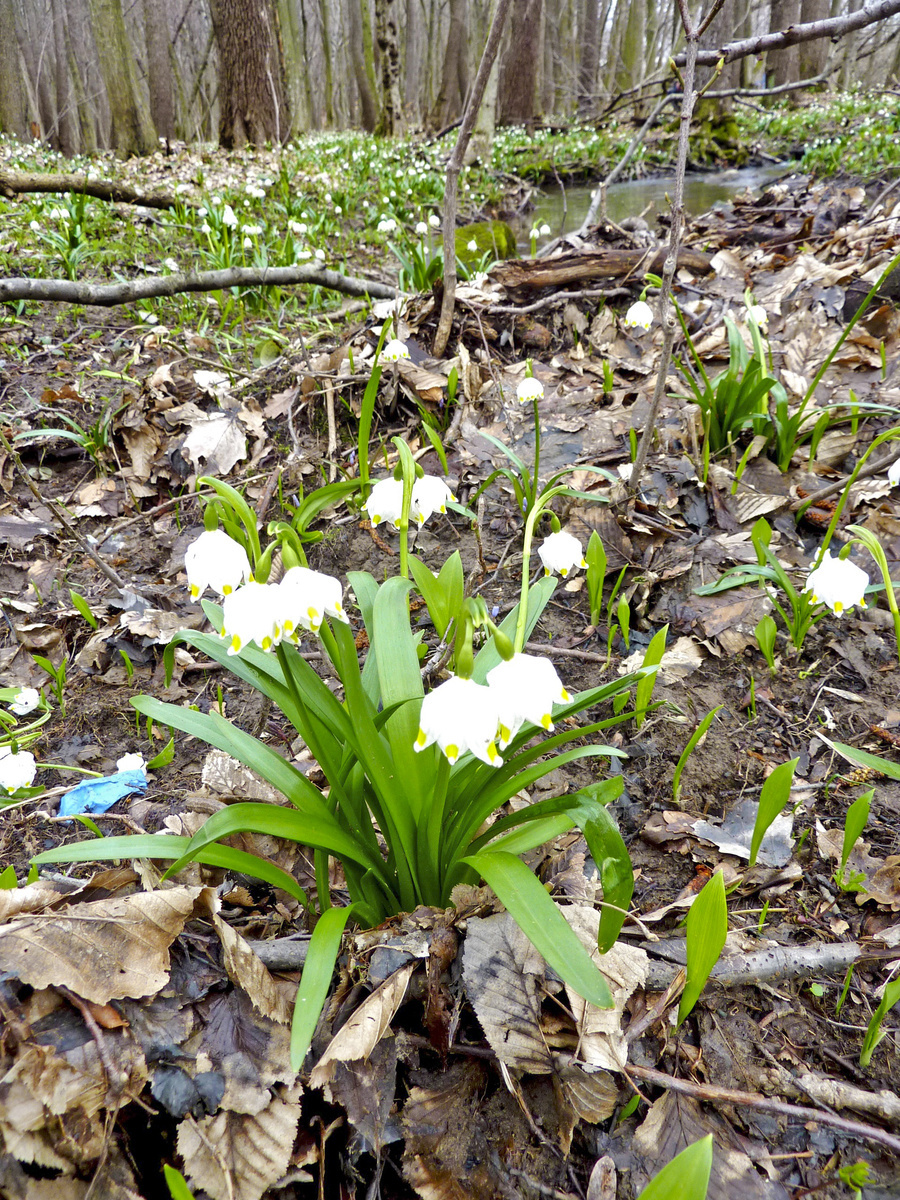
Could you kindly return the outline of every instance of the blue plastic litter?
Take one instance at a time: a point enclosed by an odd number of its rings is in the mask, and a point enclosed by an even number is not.
[[[119,771],[111,776],[84,780],[68,791],[61,799],[59,816],[70,816],[83,813],[90,814],[104,813],[119,800],[136,791],[144,791],[147,786],[147,778],[142,770]]]

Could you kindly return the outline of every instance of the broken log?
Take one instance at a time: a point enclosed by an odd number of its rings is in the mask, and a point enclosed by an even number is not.
[[[633,278],[635,282],[643,283],[643,276],[648,272],[661,274],[667,250],[663,247],[655,251],[647,251],[636,249],[608,249],[564,254],[550,259],[507,260],[493,267],[489,273],[490,281],[502,285],[508,292],[535,291],[542,288],[576,285],[605,278],[610,279]],[[707,275],[711,270],[711,256],[685,247],[678,252],[677,267]]]
[[[124,184],[92,179],[83,174],[25,173],[0,168],[0,193],[9,200],[20,194],[37,193],[71,193],[82,194],[106,201],[121,202],[159,209],[170,209],[181,203],[190,208],[194,202],[185,198],[163,193],[144,194]]]

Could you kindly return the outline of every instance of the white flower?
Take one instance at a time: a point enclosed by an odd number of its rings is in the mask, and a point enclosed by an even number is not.
[[[21,788],[31,786],[36,773],[36,764],[32,753],[21,751],[13,754],[10,746],[0,746],[0,789],[10,794]]]
[[[200,230],[201,232],[208,235],[212,232],[210,225],[205,221],[201,224]]]
[[[514,738],[526,720],[548,732],[553,730],[552,705],[567,702],[570,697],[559,678],[553,665],[548,659],[516,652],[511,660],[503,661],[487,673],[487,685],[496,695],[500,719],[499,734],[500,750],[504,749]]]
[[[428,232],[428,226],[425,222],[420,220],[415,227],[415,231],[417,235],[422,236],[426,235]]]
[[[308,231],[308,227],[306,223],[290,220],[288,223],[288,227],[293,234],[298,236],[306,234]]]
[[[39,706],[41,698],[38,690],[28,687],[20,689],[8,706],[11,712],[17,716],[26,716]]]
[[[403,488],[402,481],[389,477],[378,481],[374,484],[364,507],[372,522],[373,528],[383,521],[399,527],[402,508]]]
[[[892,486],[900,485],[900,458],[899,458],[889,466],[887,474],[888,480]]]
[[[546,575],[557,573],[565,578],[571,570],[587,566],[581,544],[575,536],[563,531],[550,534],[542,543],[538,550]]]
[[[617,464],[617,471],[621,479],[625,481],[630,481],[634,465],[632,462]]]
[[[477,252],[478,248],[476,240],[474,238],[469,240],[467,244],[467,250],[471,252]]]
[[[381,358],[385,361],[393,363],[402,359],[409,360],[410,358],[409,350],[404,342],[395,338],[387,342],[382,351]]]
[[[325,253],[323,249],[320,248],[315,250],[315,258],[320,261],[324,261],[326,257]]]
[[[428,218],[428,222],[431,227],[438,230],[441,226],[441,219],[435,214],[430,214]]]
[[[517,399],[523,404],[531,401],[543,399],[544,395],[544,390],[542,385],[535,377],[527,377],[520,382],[517,388]]]
[[[623,322],[626,328],[639,328],[647,332],[653,323],[653,312],[650,306],[644,301],[638,300],[629,307]]]
[[[224,207],[222,218],[223,224],[232,228],[236,228],[238,225],[238,220],[231,206],[227,204]]]
[[[300,566],[289,568],[278,586],[279,625],[283,635],[298,641],[299,630],[304,629],[317,634],[325,615],[350,623],[342,604],[342,588],[339,580],[326,574]]]
[[[803,590],[810,594],[814,603],[823,603],[839,617],[855,606],[865,608],[864,592],[870,581],[867,573],[847,559],[842,559],[827,552],[819,566],[810,572]]]
[[[377,232],[390,233],[396,231],[397,227],[396,221],[392,218],[382,218],[379,222],[377,228]]]
[[[249,642],[255,642],[262,650],[271,650],[281,639],[281,597],[278,586],[250,582],[226,596],[223,602],[223,635],[229,642],[228,655],[238,654]]]
[[[451,764],[468,751],[489,765],[499,766],[502,762],[495,743],[499,721],[499,714],[495,695],[490,688],[479,685],[475,681],[454,676],[430,692],[422,702],[419,730],[413,746],[417,752],[436,742]]]
[[[245,251],[252,249],[253,243],[251,237],[245,236],[243,240],[242,246]]]
[[[30,223],[30,227],[33,232],[38,233],[42,232],[42,227],[37,220],[32,220]]]
[[[755,322],[761,328],[765,328],[768,323],[768,315],[767,310],[761,305],[756,304],[745,307],[745,312],[746,318]]]
[[[435,512],[447,513],[446,505],[448,501],[454,501],[455,497],[451,490],[443,480],[436,476],[425,475],[415,481],[412,492],[412,509],[415,513],[417,521],[421,525]]]
[[[185,551],[185,566],[192,599],[197,599],[209,587],[215,592],[226,596],[252,578],[251,564],[243,547],[221,530],[206,530]]]
[[[138,753],[127,753],[117,760],[116,765],[118,772],[141,770],[145,775],[145,759]]]
[[[539,228],[539,232],[540,236],[548,236],[552,233],[550,226],[544,222]]]
[[[164,264],[168,270],[174,272],[178,272],[178,264],[175,259],[170,257],[164,260]]]
[[[196,215],[200,217],[200,218],[204,218],[208,215],[208,211],[206,207],[202,206],[196,210]]]
[[[540,227],[536,225],[531,228],[530,237],[536,240],[540,235]]]

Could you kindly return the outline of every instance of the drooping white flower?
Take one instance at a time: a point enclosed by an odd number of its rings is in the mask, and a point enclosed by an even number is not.
[[[548,732],[553,730],[552,704],[566,703],[570,698],[553,665],[548,659],[516,652],[512,659],[504,661],[487,673],[487,685],[496,695],[500,717],[499,742],[501,751],[512,741],[526,720]]]
[[[278,585],[266,585],[250,582],[226,596],[223,602],[223,635],[229,643],[227,654],[232,655],[240,653],[249,643],[254,642],[263,650],[271,650],[281,639],[281,611]]]
[[[419,730],[413,746],[417,752],[436,742],[451,764],[468,751],[489,765],[498,766],[503,763],[496,746],[499,716],[496,698],[491,689],[478,684],[472,680],[454,676],[430,692],[422,702]]]
[[[388,522],[398,528],[402,511],[403,485],[402,480],[395,480],[392,476],[378,481],[374,484],[364,507],[372,522],[373,527],[382,522]]]
[[[551,228],[547,223],[542,223],[539,228],[539,232],[540,236],[548,236],[552,233]]]
[[[382,360],[393,363],[402,360],[410,360],[410,354],[408,348],[404,342],[395,338],[388,341],[383,348],[381,356]]]
[[[133,771],[141,771],[145,773],[145,761],[142,755],[138,753],[127,753],[117,760],[116,765],[118,772]]]
[[[888,480],[892,486],[896,486],[900,485],[900,458],[899,458],[889,466],[887,474]]]
[[[326,574],[301,566],[289,568],[278,587],[279,627],[284,635],[296,641],[301,629],[318,634],[325,614],[348,624],[349,619],[344,611],[342,603],[342,588],[339,580]]]
[[[435,214],[430,214],[428,220],[429,225],[433,228],[438,230],[441,226],[441,219]]]
[[[238,225],[238,220],[232,207],[228,204],[225,204],[223,211],[222,220],[223,224],[231,228],[236,228]]]
[[[546,575],[557,573],[565,579],[571,570],[587,566],[581,544],[575,536],[563,531],[549,534],[543,541],[538,550]]]
[[[420,526],[436,512],[446,513],[447,502],[456,500],[451,490],[443,480],[436,476],[426,475],[416,479],[413,486],[411,516],[413,511]]]
[[[523,404],[544,398],[544,390],[541,382],[532,376],[524,379],[518,384],[516,393],[518,401]]]
[[[476,240],[474,238],[469,240],[467,244],[467,250],[471,252],[477,252],[478,248]]]
[[[622,480],[627,482],[630,481],[634,466],[633,462],[617,464],[617,472]]]
[[[11,712],[17,716],[25,716],[31,713],[39,706],[41,698],[38,689],[28,687],[20,689],[8,706]]]
[[[185,568],[189,582],[191,598],[196,600],[208,587],[221,595],[228,595],[252,578],[252,569],[244,548],[222,530],[206,530],[193,542],[189,545],[185,553]]]
[[[0,746],[0,790],[10,794],[21,788],[30,786],[33,782],[36,772],[36,765],[34,757],[31,753],[23,751],[13,753],[9,745]]]
[[[420,220],[415,227],[415,231],[418,236],[425,236],[428,232],[428,226],[425,222]]]
[[[625,316],[623,323],[626,328],[639,328],[646,332],[650,329],[653,321],[653,309],[644,301],[638,300],[630,306]]]
[[[820,565],[810,572],[803,590],[810,593],[814,603],[823,603],[839,617],[855,606],[865,608],[864,592],[869,583],[869,575],[848,559],[842,559],[827,551]]]
[[[755,322],[760,328],[764,329],[768,323],[768,314],[766,309],[762,305],[755,304],[746,306],[745,311],[746,318]]]

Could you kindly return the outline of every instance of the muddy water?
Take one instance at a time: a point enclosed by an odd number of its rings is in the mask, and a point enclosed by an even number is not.
[[[746,191],[759,191],[768,183],[790,171],[790,164],[776,164],[767,166],[700,174],[688,174],[685,179],[685,208],[690,213],[697,214]],[[553,237],[579,229],[589,209],[593,185],[580,185],[567,188],[546,187],[534,196],[535,209],[517,231],[521,253],[528,253],[530,228],[547,223],[551,228]],[[653,227],[657,216],[669,210],[669,199],[674,189],[674,176],[615,183],[607,191],[607,211],[610,218],[617,223],[628,217],[641,216]],[[538,238],[538,246],[550,238]]]

